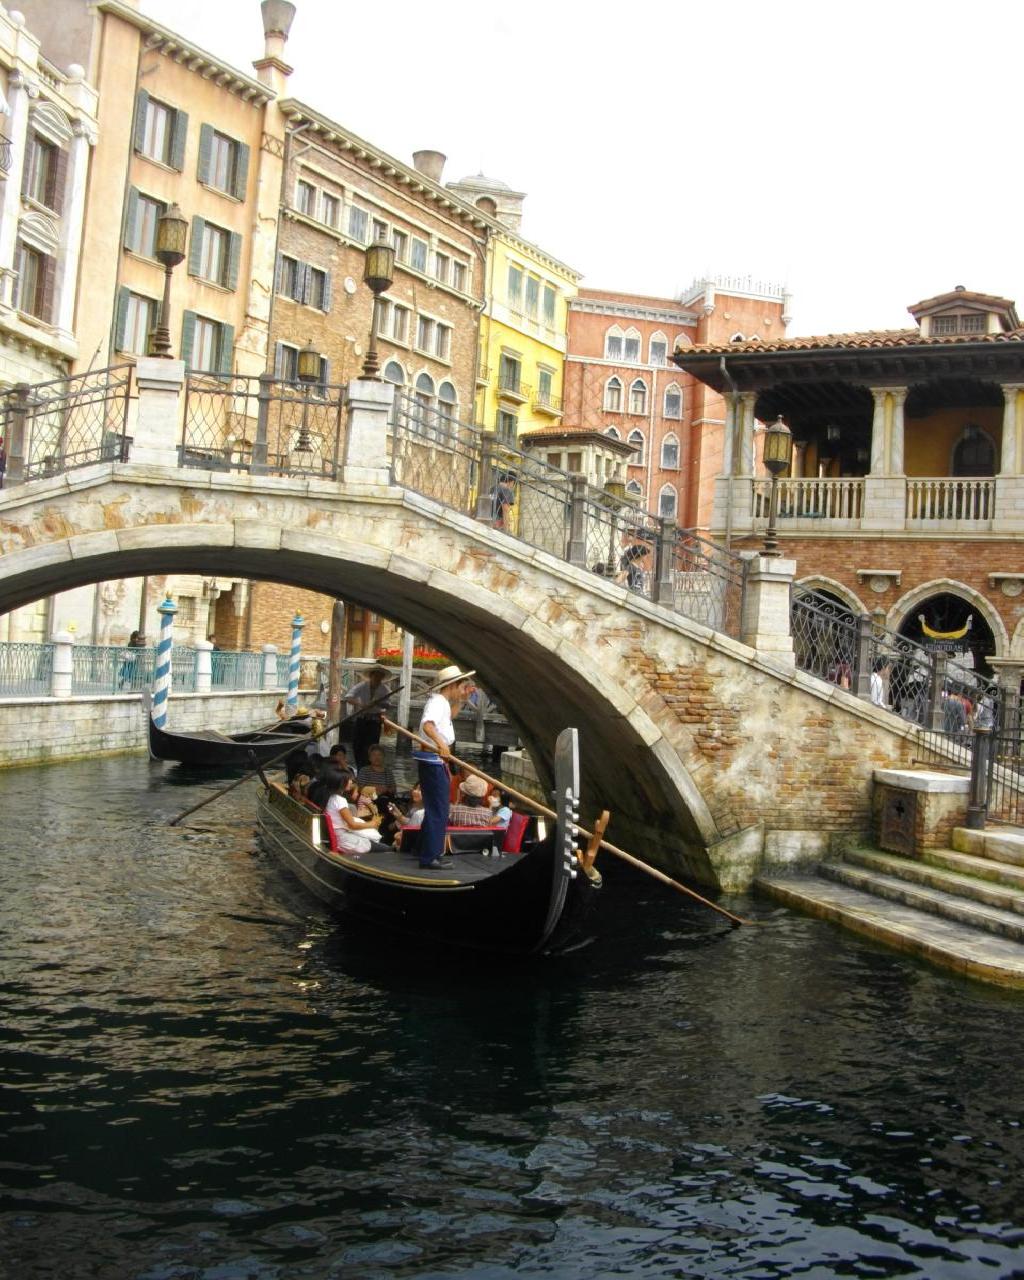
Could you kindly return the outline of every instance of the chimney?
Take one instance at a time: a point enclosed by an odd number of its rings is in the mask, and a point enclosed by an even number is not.
[[[287,86],[287,81],[292,69],[282,58],[296,10],[295,5],[288,0],[262,0],[261,7],[263,20],[265,44],[263,57],[253,63],[260,82],[273,90],[276,95],[283,95]]]
[[[413,165],[416,170],[434,182],[440,184],[444,167],[447,158],[442,152],[431,150],[421,150],[413,153]]]

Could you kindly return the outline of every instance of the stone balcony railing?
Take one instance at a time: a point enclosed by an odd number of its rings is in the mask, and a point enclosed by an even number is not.
[[[780,530],[814,533],[884,530],[914,532],[943,530],[953,532],[1024,531],[1024,477],[937,477],[869,476],[858,478],[783,478],[777,483],[777,520]],[[733,532],[761,530],[767,522],[772,482],[766,478],[734,477],[717,481],[714,527],[725,527],[726,502],[731,493]]]

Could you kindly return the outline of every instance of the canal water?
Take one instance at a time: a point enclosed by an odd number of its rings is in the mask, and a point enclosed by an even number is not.
[[[970,984],[759,900],[732,902],[758,922],[738,931],[636,873],[610,865],[593,944],[561,960],[511,964],[440,954],[336,923],[254,847],[249,786],[175,830],[164,821],[213,788],[184,781],[175,769],[132,756],[0,774],[0,1016],[4,1030],[0,1079],[0,1275],[16,1280],[249,1280],[444,1278],[744,1277],[920,1277],[930,1279],[1024,1276],[1024,997]]]

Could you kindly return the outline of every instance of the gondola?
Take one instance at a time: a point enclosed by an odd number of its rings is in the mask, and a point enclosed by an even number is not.
[[[252,767],[252,755],[261,766],[279,758],[291,748],[308,740],[308,728],[304,726],[289,729],[286,722],[272,730],[256,730],[227,734],[214,729],[200,730],[190,733],[171,732],[156,726],[150,713],[149,693],[142,695],[148,727],[149,754],[155,760],[176,762],[191,768],[211,770],[247,769]]]
[[[577,854],[575,840],[579,782],[577,730],[567,729],[559,736],[556,746],[556,824],[547,834],[537,826],[516,854],[488,846],[473,852],[456,852],[448,864],[435,870],[419,868],[415,859],[406,852],[385,849],[355,856],[331,850],[324,830],[328,820],[291,796],[281,784],[267,780],[256,805],[261,845],[332,909],[349,912],[377,926],[458,947],[509,954],[556,954],[580,943],[601,882],[590,860]]]

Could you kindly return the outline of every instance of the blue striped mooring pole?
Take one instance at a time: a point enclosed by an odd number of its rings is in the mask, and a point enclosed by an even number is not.
[[[298,701],[299,676],[301,648],[301,635],[305,622],[301,614],[297,613],[292,621],[292,632],[288,680],[288,690],[287,705],[293,709],[297,707]]]
[[[167,721],[168,701],[171,687],[171,665],[173,642],[173,620],[177,610],[173,601],[168,597],[157,607],[161,617],[159,642],[157,648],[151,713],[154,724],[159,728],[165,728]]]

